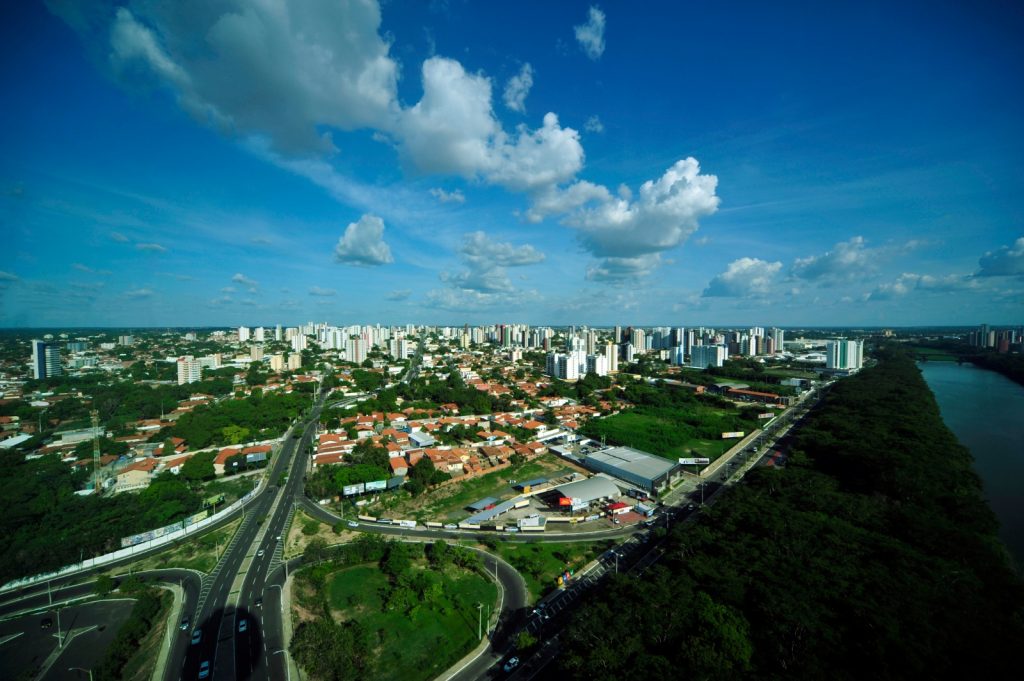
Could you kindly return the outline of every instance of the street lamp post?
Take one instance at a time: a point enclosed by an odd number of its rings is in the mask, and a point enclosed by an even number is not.
[[[88,674],[90,681],[93,681],[93,674],[92,670],[79,667],[68,667],[68,671],[78,670],[79,671],[84,671]]]
[[[63,640],[61,624],[60,617],[61,608],[59,606],[56,611],[58,628],[57,636],[58,640],[58,648],[62,648],[63,644]]]
[[[478,603],[478,640],[482,640],[482,613],[483,605],[482,603]]]

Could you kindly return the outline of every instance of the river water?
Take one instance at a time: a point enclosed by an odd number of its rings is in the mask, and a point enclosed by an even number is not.
[[[1024,387],[995,372],[978,368],[973,365],[932,361],[919,364],[925,379],[937,400],[945,423],[971,452],[974,459],[974,468],[984,482],[984,494],[1001,525],[999,535],[1015,559],[1019,569],[1024,569]]]

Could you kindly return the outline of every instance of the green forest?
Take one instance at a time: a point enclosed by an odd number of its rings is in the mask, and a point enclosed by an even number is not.
[[[184,438],[192,449],[200,449],[212,445],[232,445],[246,442],[279,437],[302,412],[304,408],[309,406],[309,398],[300,394],[263,394],[257,390],[252,395],[243,399],[233,399],[213,404],[201,406],[181,416],[170,431],[171,435]]]
[[[0,453],[0,498],[5,500],[4,512],[0,517],[0,584],[25,576],[51,571],[93,556],[119,549],[121,537],[164,526],[202,509],[202,495],[192,490],[185,477],[166,473],[159,476],[140,494],[125,494],[104,498],[74,495],[74,491],[82,487],[87,471],[74,471],[54,456],[25,461],[19,453]]]
[[[575,616],[563,642],[557,675],[567,679],[676,678],[713,679],[752,678],[842,679],[1013,678],[1019,644],[1024,640],[1024,585],[996,535],[997,521],[985,502],[968,453],[942,422],[937,405],[910,357],[883,347],[878,365],[837,383],[798,433],[786,468],[758,468],[692,523],[679,524],[666,540],[664,557],[640,578],[618,576]]]

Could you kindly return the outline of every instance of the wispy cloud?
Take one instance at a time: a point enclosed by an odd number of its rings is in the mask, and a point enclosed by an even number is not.
[[[162,253],[167,251],[168,249],[162,245],[157,243],[137,243],[135,248],[142,251],[153,252],[158,252]]]

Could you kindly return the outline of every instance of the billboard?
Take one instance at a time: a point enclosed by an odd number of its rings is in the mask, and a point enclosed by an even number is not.
[[[363,483],[357,483],[359,484],[349,485],[343,486],[343,496],[349,496],[362,493],[364,492],[365,487]]]
[[[559,500],[559,506],[571,506],[572,504],[572,499],[567,497],[561,497]]]
[[[380,490],[384,490],[387,488],[388,480],[380,480],[378,481],[371,481],[365,483],[365,491],[368,492]]]
[[[769,419],[774,417],[776,415],[773,413],[770,412],[766,413],[762,413],[757,415],[758,420],[759,419]]]
[[[710,458],[679,458],[677,463],[684,465],[705,465],[710,463]]]
[[[188,517],[183,521],[185,527],[189,526],[198,522],[206,518],[209,514],[209,510],[205,510]]]
[[[726,439],[741,438],[746,434],[742,431],[738,431],[734,432],[722,432],[722,439]]]

